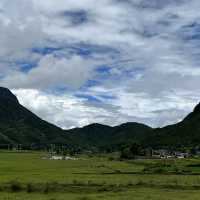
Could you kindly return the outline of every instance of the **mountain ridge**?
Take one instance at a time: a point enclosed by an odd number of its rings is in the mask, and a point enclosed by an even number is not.
[[[41,119],[36,115],[30,111],[20,104],[16,97],[11,91],[6,88],[1,87],[0,90],[0,143],[22,143],[26,144],[35,143],[43,143],[60,141],[64,141],[65,137],[63,135],[62,129]]]
[[[110,146],[116,146],[121,143],[126,143],[128,137],[129,140],[138,139],[139,133],[144,134],[152,128],[145,125],[134,122],[125,123],[118,126],[111,127],[111,126],[96,123],[85,126],[81,128],[76,128],[68,130],[64,130],[54,125],[43,120],[20,104],[16,97],[9,89],[0,87],[0,143],[12,143],[29,144],[29,145],[33,143],[40,144],[62,143],[70,146],[74,146],[81,147],[89,149],[90,147],[101,148],[106,148]]]
[[[121,145],[133,142],[140,143],[145,146],[157,148],[168,147],[173,147],[197,145],[200,143],[200,104],[197,105],[192,112],[185,117],[181,122],[161,128],[152,128],[144,124],[135,122],[129,122],[116,126],[110,126],[96,123],[85,126],[81,128],[77,128],[66,130],[64,130],[50,123],[43,120],[20,104],[16,96],[7,88],[0,87],[0,144],[29,144],[27,145],[36,144],[42,144],[46,145],[53,144],[64,144],[69,146],[78,147],[89,149],[91,148],[106,149],[110,149],[114,150],[119,149]]]

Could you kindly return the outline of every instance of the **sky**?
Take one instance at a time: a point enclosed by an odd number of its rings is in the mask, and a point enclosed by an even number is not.
[[[0,86],[7,87],[18,97],[20,103],[42,118],[61,127],[66,129],[85,126],[91,123],[100,123],[112,126],[127,122],[141,122],[153,127],[160,127],[180,121],[189,113],[200,100],[200,0],[99,0],[28,0],[0,0]]]

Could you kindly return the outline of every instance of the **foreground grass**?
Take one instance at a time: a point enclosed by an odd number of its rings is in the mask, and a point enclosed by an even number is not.
[[[31,194],[25,193],[1,193],[0,196],[0,200],[67,200],[65,199],[74,200],[96,200],[100,199],[109,200],[162,200],[180,200],[184,199],[191,200],[199,200],[200,192],[200,191],[188,190],[181,191],[179,190],[159,189],[145,188],[144,188],[136,188],[125,192],[121,191],[121,192],[98,193],[94,194],[95,193],[89,194],[83,194],[77,193],[79,194],[71,193],[55,193],[43,194],[35,193]]]
[[[75,199],[85,200],[90,199],[135,199],[140,200],[148,199],[153,200],[160,199],[169,200],[178,199],[196,200],[200,195],[200,159],[162,161],[158,160],[132,161],[127,162],[123,161],[110,160],[106,157],[82,157],[78,160],[64,161],[58,161],[42,159],[44,153],[22,153],[0,152],[0,199],[10,200],[25,199],[46,199],[50,200]]]

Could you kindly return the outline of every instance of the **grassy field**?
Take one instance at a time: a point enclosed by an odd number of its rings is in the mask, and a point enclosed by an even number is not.
[[[194,200],[199,199],[200,193],[200,159],[166,160],[148,160],[122,161],[112,160],[105,156],[92,157],[82,156],[77,160],[61,161],[42,159],[46,154],[37,152],[27,153],[0,152],[0,199],[9,200],[31,200],[35,199],[54,200],[62,200],[66,199],[85,200],[106,199],[127,200],[131,199],[142,200],[177,200],[181,199]]]

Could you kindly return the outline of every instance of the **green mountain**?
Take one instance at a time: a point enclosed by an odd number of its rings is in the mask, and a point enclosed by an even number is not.
[[[66,131],[70,137],[72,141],[76,144],[87,148],[96,147],[100,148],[101,149],[117,149],[123,144],[130,143],[134,141],[138,141],[150,132],[151,128],[145,125],[137,123],[127,123],[119,126],[113,127],[108,126],[100,124],[93,124],[86,126],[82,128],[77,128],[70,130]]]
[[[0,144],[5,144],[10,143],[14,144],[17,143],[26,144],[28,145],[33,143],[37,144],[58,143],[65,143],[69,141],[66,136],[63,132],[63,130],[41,119],[21,105],[19,103],[15,95],[13,95],[8,89],[0,87]]]
[[[149,137],[147,137],[143,140],[143,144],[149,145],[150,146],[159,148],[164,147],[173,147],[171,148],[177,147],[188,146],[186,147],[198,146],[200,143],[200,104],[198,104],[190,114],[184,118],[181,122],[171,125],[167,126],[163,128],[158,128],[153,130]]]
[[[64,130],[41,119],[20,104],[14,94],[12,94],[10,90],[0,87],[0,144],[20,144],[27,145],[35,144],[39,146],[41,145],[58,144],[63,144],[74,147],[79,147],[87,149],[95,148],[105,150],[112,150],[119,149],[121,145],[133,142],[137,142],[149,147],[157,148],[168,147],[195,146],[200,145],[200,104],[195,107],[194,111],[179,123],[162,128],[152,129],[151,127],[138,123],[127,123],[113,127],[100,124],[91,124],[82,128],[77,128],[69,130]]]
[[[199,146],[200,142],[200,104],[198,104],[190,114],[184,118],[181,122],[161,128],[154,129],[147,126],[143,124],[135,123],[129,123],[123,124],[119,126],[113,127],[105,126],[98,124],[93,124],[83,128],[75,129],[68,131],[72,134],[69,134],[72,140],[89,147],[93,146],[105,149],[111,148],[112,149],[119,149],[121,145],[133,142],[137,142],[147,147],[158,148],[169,148],[190,147]]]
[[[107,148],[111,146],[116,146],[122,143],[127,143],[127,141],[138,140],[138,138],[148,132],[151,128],[145,125],[140,124],[136,123],[129,123],[121,125],[116,127],[112,127],[99,124],[93,124],[86,126],[82,128],[77,128],[70,130],[63,130],[60,128],[41,119],[37,116],[21,105],[18,101],[15,95],[11,93],[11,91],[5,88],[0,87],[0,144],[18,144],[29,145],[34,144],[38,145],[55,144],[65,144],[71,146],[81,147],[89,149],[93,147],[98,148]]]

